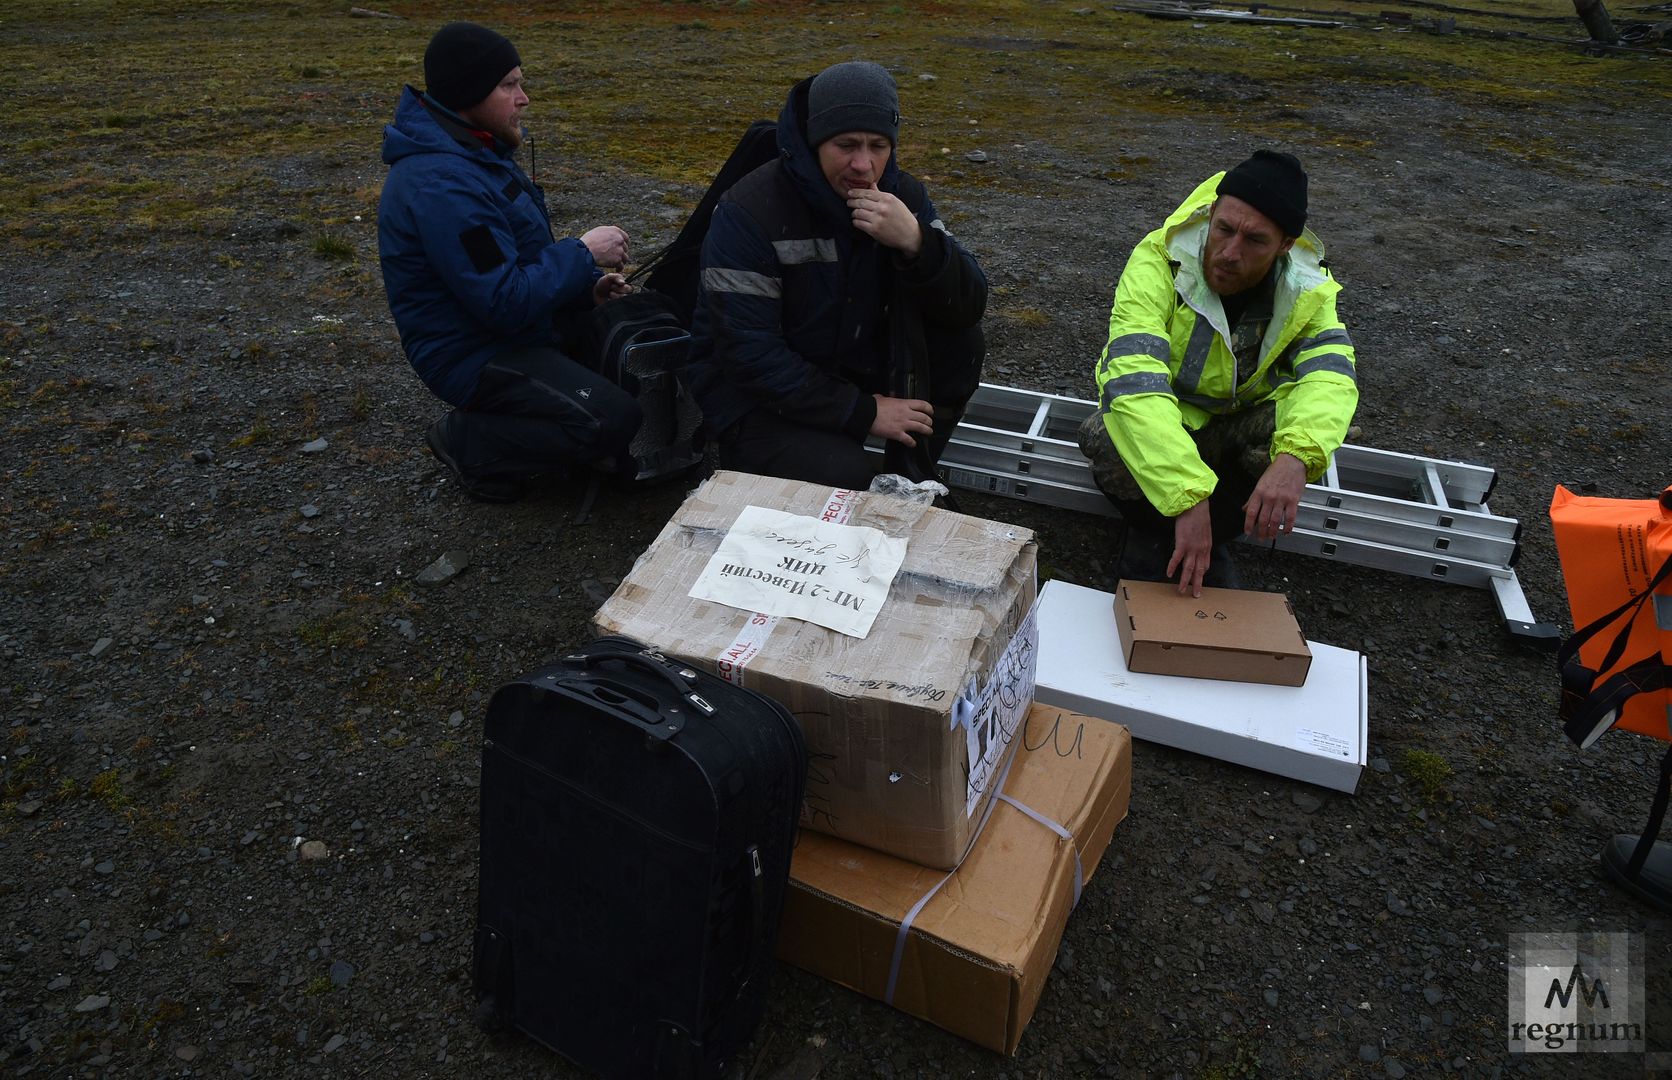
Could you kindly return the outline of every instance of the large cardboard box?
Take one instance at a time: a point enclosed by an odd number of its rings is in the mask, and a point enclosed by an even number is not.
[[[1057,580],[1045,584],[1037,608],[1040,656],[1036,690],[1037,701],[1127,725],[1134,738],[1155,742],[1347,792],[1355,791],[1365,765],[1368,742],[1368,686],[1365,659],[1357,652],[1311,641],[1313,660],[1306,684],[1298,687],[1192,679],[1134,672],[1126,667],[1116,627],[1112,594]]]
[[[1293,686],[1305,684],[1312,653],[1283,594],[1204,587],[1200,598],[1179,595],[1177,586],[1165,582],[1119,581],[1113,603],[1124,662],[1128,671]]]
[[[1030,530],[943,511],[899,498],[732,472],[719,472],[689,497],[594,618],[595,631],[631,637],[778,699],[798,716],[811,756],[802,825],[933,867],[951,868],[962,855],[1033,696],[1034,648],[1030,615],[1036,594],[1036,545]],[[752,506],[877,530],[907,540],[904,559],[866,636],[852,637],[800,619],[768,616],[687,595],[743,509]]]
[[[1064,828],[1072,842],[1005,800],[999,800],[972,850],[952,876],[825,836],[803,833],[795,851],[777,951],[782,959],[882,1001],[894,972],[892,1005],[991,1049],[1013,1054],[1039,1000],[1080,886],[1090,878],[1129,804],[1132,742],[1125,728],[1038,704],[1030,711],[1019,751],[1003,784],[1004,795]],[[895,955],[902,919],[944,879],[913,920],[895,969]]]

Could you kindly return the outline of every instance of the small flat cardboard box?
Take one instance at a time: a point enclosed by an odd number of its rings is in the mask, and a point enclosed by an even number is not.
[[[1284,594],[1204,587],[1200,598],[1179,595],[1175,584],[1121,580],[1115,593],[1114,610],[1125,667],[1135,672],[1296,686],[1304,685],[1313,656]]]
[[[1034,649],[1030,616],[1036,593],[1036,544],[1030,530],[911,503],[901,498],[734,472],[719,472],[691,494],[592,621],[595,633],[624,635],[777,699],[795,714],[805,734],[810,763],[801,824],[932,867],[951,868],[962,856],[1033,697]],[[743,508],[752,505],[849,525],[868,526],[907,540],[906,556],[866,637],[854,638],[801,619],[769,617],[687,595]]]
[[[1074,901],[1076,857],[1070,842],[1000,799],[968,857],[916,916],[901,957],[892,1005],[1003,1054],[1014,1052],[1042,994]],[[778,945],[780,958],[873,998],[884,1001],[901,920],[945,874],[826,836],[802,832],[795,852]],[[1078,848],[1080,884],[1090,879],[1129,803],[1132,742],[1124,727],[1035,704],[1003,789],[1005,794],[1067,829]]]
[[[1312,642],[1313,661],[1306,684],[1298,687],[1192,679],[1132,672],[1125,665],[1116,629],[1112,594],[1057,580],[1044,585],[1037,610],[1040,655],[1035,700],[1126,725],[1132,736],[1349,793],[1355,791],[1365,765],[1368,742],[1368,692],[1365,659],[1357,652]]]

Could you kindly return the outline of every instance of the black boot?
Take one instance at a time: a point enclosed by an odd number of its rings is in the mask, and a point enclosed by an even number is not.
[[[1124,529],[1121,552],[1116,567],[1117,577],[1127,580],[1160,582],[1167,580],[1167,565],[1172,555],[1172,537],[1128,524]]]

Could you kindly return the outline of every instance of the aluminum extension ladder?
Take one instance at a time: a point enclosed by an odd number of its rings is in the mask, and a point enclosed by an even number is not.
[[[1533,643],[1555,646],[1560,628],[1535,621],[1514,569],[1519,553],[1519,521],[1491,514],[1486,504],[1497,474],[1492,468],[1348,445],[1340,446],[1321,482],[1305,487],[1295,529],[1274,542],[1278,549],[1445,582],[1490,590],[1509,633]],[[940,460],[940,474],[947,486],[1112,517],[1116,511],[1093,482],[1089,463],[1078,448],[1076,434],[1095,402],[981,383]]]

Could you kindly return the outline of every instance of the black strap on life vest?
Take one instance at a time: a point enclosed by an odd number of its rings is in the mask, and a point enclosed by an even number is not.
[[[1556,659],[1561,686],[1560,716],[1569,739],[1584,749],[1614,725],[1624,704],[1637,694],[1666,689],[1672,682],[1658,643],[1652,643],[1651,651],[1598,684],[1599,673],[1614,668],[1624,655],[1640,611],[1650,601],[1656,589],[1672,575],[1672,557],[1667,558],[1642,592],[1575,632],[1559,648]],[[1626,615],[1603,659],[1595,668],[1586,666],[1579,655],[1580,647]]]

